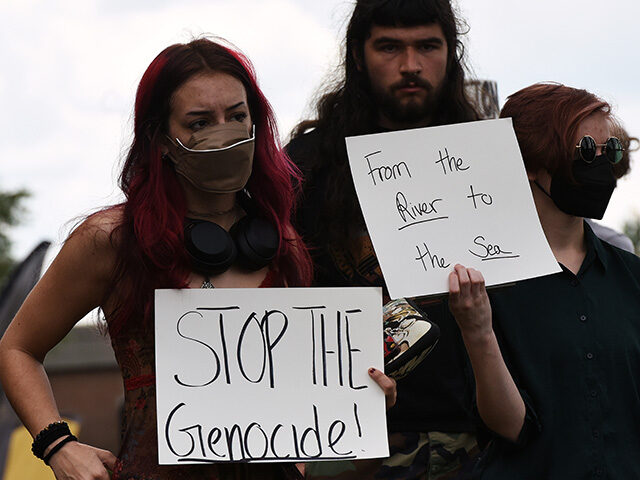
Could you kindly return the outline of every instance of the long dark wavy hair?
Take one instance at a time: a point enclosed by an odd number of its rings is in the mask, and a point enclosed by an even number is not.
[[[122,221],[112,234],[112,241],[117,247],[116,267],[110,291],[116,290],[120,297],[115,310],[108,320],[109,332],[114,337],[128,321],[151,320],[153,309],[153,291],[157,288],[180,288],[186,286],[189,272],[189,265],[183,244],[183,224],[187,209],[184,195],[171,162],[161,156],[161,145],[166,134],[172,95],[181,85],[196,74],[209,71],[226,73],[241,81],[246,91],[251,117],[256,129],[255,150],[252,173],[246,188],[251,196],[257,214],[272,222],[280,235],[280,247],[272,267],[279,283],[295,286],[309,285],[312,275],[311,260],[301,240],[290,223],[295,195],[292,180],[299,179],[299,172],[281,148],[274,113],[258,86],[255,73],[249,60],[240,53],[208,39],[200,38],[185,44],[175,44],[162,51],[147,68],[137,90],[134,119],[134,137],[120,176],[120,186],[126,198],[125,202],[110,208],[122,211]]]
[[[316,243],[327,241],[341,243],[349,239],[350,235],[364,224],[349,169],[344,137],[370,133],[380,130],[377,124],[378,112],[371,90],[367,72],[358,68],[353,52],[359,58],[364,58],[364,44],[370,33],[372,25],[406,27],[433,24],[440,24],[448,46],[447,71],[439,99],[432,116],[434,126],[475,120],[479,117],[465,94],[465,72],[464,49],[459,37],[463,27],[458,21],[449,0],[358,0],[348,26],[340,71],[344,74],[321,95],[316,105],[316,118],[300,122],[292,131],[292,139],[301,136],[311,129],[317,129],[321,137],[320,147],[311,157],[304,159],[305,173],[310,179],[321,169],[326,170],[328,174],[325,209],[319,220],[321,239],[314,239]]]

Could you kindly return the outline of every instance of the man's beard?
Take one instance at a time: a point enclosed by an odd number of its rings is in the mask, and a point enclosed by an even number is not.
[[[402,80],[392,85],[386,90],[372,88],[374,99],[379,110],[384,116],[395,123],[407,125],[413,125],[422,123],[426,120],[431,120],[436,110],[440,95],[440,87],[436,88],[429,82],[415,75],[406,75]],[[399,97],[396,93],[398,90],[406,87],[419,87],[423,88],[426,94],[420,97],[416,96],[412,98],[408,96],[404,98]]]

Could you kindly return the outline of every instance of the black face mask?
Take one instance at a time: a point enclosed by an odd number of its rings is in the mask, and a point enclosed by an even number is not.
[[[581,159],[576,159],[573,164],[572,171],[576,183],[572,182],[563,175],[557,173],[553,175],[549,194],[536,183],[554,202],[558,208],[566,214],[581,217],[597,219],[602,219],[617,182],[611,164],[605,155],[601,154],[595,157],[592,162],[588,163]]]

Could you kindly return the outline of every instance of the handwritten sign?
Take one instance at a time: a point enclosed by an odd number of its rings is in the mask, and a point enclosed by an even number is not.
[[[457,262],[482,271],[488,286],[549,274],[560,270],[546,240],[538,219],[520,152],[510,119],[499,119],[346,138],[347,149],[354,182],[366,223],[392,298],[409,297],[444,293],[448,291],[448,275]]]
[[[382,297],[380,288],[357,288],[343,289],[313,288],[261,289],[214,289],[156,290],[155,319],[158,454],[160,464],[189,464],[213,462],[288,462],[383,457],[388,456],[384,394],[366,373],[369,367],[383,368],[382,335]]]

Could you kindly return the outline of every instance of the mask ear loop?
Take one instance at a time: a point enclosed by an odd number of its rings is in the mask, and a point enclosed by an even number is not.
[[[533,180],[533,183],[547,196],[551,199],[553,200],[550,194],[541,186],[537,180]]]

